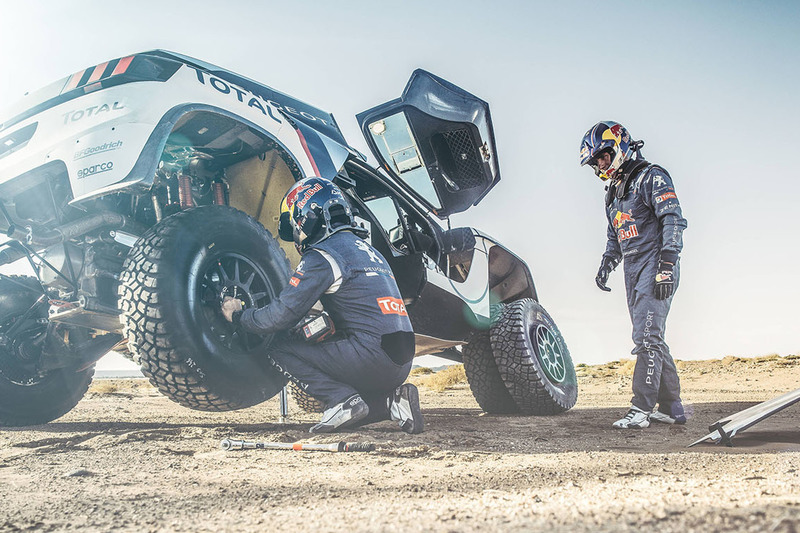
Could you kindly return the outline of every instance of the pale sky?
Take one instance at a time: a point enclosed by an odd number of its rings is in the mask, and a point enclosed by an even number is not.
[[[681,282],[668,323],[667,338],[674,358],[696,359],[800,352],[799,218],[794,207],[800,196],[796,141],[800,124],[800,3],[791,1],[613,2],[345,1],[341,2],[89,1],[14,2],[3,0],[0,21],[0,107],[75,71],[118,57],[159,47],[183,53],[245,75],[333,113],[351,146],[368,153],[353,116],[358,112],[399,96],[411,72],[420,66],[489,101],[497,140],[502,180],[480,205],[452,218],[454,226],[473,226],[494,236],[529,263],[541,302],[557,322],[576,362],[593,363],[631,357],[630,327],[621,269],[611,275],[609,294],[597,290],[593,280],[606,242],[602,182],[577,163],[582,133],[599,120],[618,120],[638,139],[645,139],[644,156],[670,171],[689,226],[684,235]]]

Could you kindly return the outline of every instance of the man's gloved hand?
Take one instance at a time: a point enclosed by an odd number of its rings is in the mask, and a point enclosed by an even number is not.
[[[609,292],[612,290],[606,286],[610,273],[616,268],[617,262],[611,257],[604,255],[595,280],[598,287],[604,291]]]
[[[674,264],[663,260],[659,260],[657,272],[655,278],[655,297],[660,300],[668,299],[674,292]]]
[[[237,311],[242,311],[244,308],[244,303],[240,300],[236,298],[229,296],[225,296],[222,303],[221,310],[223,315],[228,322],[233,322],[233,313]]]

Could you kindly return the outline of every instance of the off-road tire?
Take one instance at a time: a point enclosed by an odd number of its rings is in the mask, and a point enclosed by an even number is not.
[[[291,395],[294,401],[301,410],[308,413],[322,413],[325,407],[324,403],[316,399],[301,389],[298,385],[291,381],[289,384]]]
[[[565,342],[554,321],[539,303],[531,299],[522,299],[507,305],[490,330],[490,341],[500,375],[510,394],[519,408],[520,413],[528,415],[551,415],[563,412],[573,407],[577,400],[578,387],[574,367]]]
[[[163,220],[142,236],[130,251],[124,265],[119,292],[122,321],[129,348],[152,384],[161,392],[183,406],[202,411],[226,411],[248,407],[269,399],[282,389],[287,379],[271,365],[266,349],[271,337],[255,338],[225,321],[219,308],[222,295],[218,291],[223,287],[244,286],[247,277],[264,286],[255,300],[245,302],[247,306],[263,306],[276,296],[288,281],[289,263],[284,253],[270,233],[245,213],[226,206],[204,206],[180,212]],[[236,282],[226,277],[232,273],[224,271],[222,264],[240,265],[245,271],[235,270]],[[247,301],[251,294],[244,288],[236,295]],[[217,282],[212,282],[216,271]]]
[[[73,409],[86,393],[94,375],[94,364],[85,369],[65,368],[50,371],[42,376],[33,373],[26,375],[14,362],[16,350],[25,344],[46,334],[47,326],[43,324],[23,330],[19,330],[0,347],[0,427],[17,427],[47,423],[60,417]],[[41,295],[41,289],[35,278],[24,276],[11,276],[0,280],[0,333],[5,335],[17,320],[21,318]],[[42,307],[38,318],[46,318],[46,307]]]
[[[492,414],[508,414],[517,413],[519,409],[510,394],[499,372],[492,349],[490,341],[489,331],[480,330],[472,333],[462,351],[462,359],[470,388],[479,406],[486,412]],[[505,307],[502,303],[491,306],[491,322],[494,323]]]

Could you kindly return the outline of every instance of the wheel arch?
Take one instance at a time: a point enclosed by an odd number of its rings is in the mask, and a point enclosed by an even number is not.
[[[274,235],[278,234],[278,211],[281,198],[293,183],[306,177],[307,171],[292,151],[277,137],[276,133],[237,114],[219,107],[197,103],[186,103],[174,107],[164,114],[146,142],[134,166],[122,181],[97,191],[91,198],[95,198],[124,189],[136,195],[145,195],[153,185],[157,170],[171,136],[181,124],[193,115],[207,115],[211,118],[223,117],[248,128],[262,139],[265,150],[260,154],[226,166],[226,179],[229,185],[229,204],[256,219]],[[299,256],[291,243],[280,243],[293,265],[299,263]]]
[[[525,298],[531,298],[538,301],[538,299],[532,275],[528,266],[522,259],[503,246],[491,239],[487,239],[491,244],[488,257],[489,269],[488,281],[491,300],[490,304],[506,303]]]
[[[184,103],[173,107],[165,113],[156,125],[142,148],[138,157],[130,172],[121,181],[97,190],[91,197],[82,197],[80,201],[87,200],[126,188],[145,193],[153,184],[157,169],[168,140],[170,136],[181,119],[190,113],[206,113],[223,116],[256,130],[259,135],[273,143],[278,147],[288,167],[292,169],[297,175],[297,180],[304,178],[306,174],[300,162],[292,153],[275,135],[264,127],[237,114],[219,107],[200,103]]]

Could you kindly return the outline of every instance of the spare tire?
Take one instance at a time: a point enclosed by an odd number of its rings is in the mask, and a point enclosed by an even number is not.
[[[248,307],[262,307],[276,297],[288,281],[289,263],[284,253],[272,235],[251,217],[233,208],[215,205],[199,207],[170,216],[144,234],[131,249],[125,262],[119,291],[123,325],[129,346],[143,372],[160,391],[181,405],[202,411],[227,411],[255,405],[272,397],[282,389],[287,379],[271,365],[267,350],[272,335],[264,338],[247,333],[226,321],[220,311],[221,299],[227,295],[242,299]]]
[[[549,415],[560,413],[573,407],[577,400],[578,389],[575,369],[565,342],[554,321],[539,303],[531,299],[522,299],[507,305],[490,330],[490,340],[500,375],[522,414]]]

